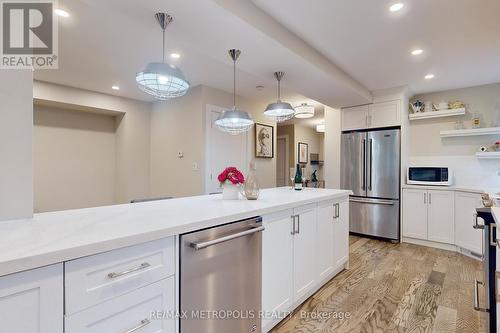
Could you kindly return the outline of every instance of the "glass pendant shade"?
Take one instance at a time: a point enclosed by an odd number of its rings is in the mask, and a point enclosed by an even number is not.
[[[284,72],[275,72],[274,75],[278,82],[278,98],[277,102],[269,104],[264,111],[264,115],[272,119],[277,122],[282,122],[293,118],[295,114],[295,110],[290,104],[286,102],[282,102],[280,99],[280,82],[284,75]]]
[[[301,105],[296,107],[295,110],[295,117],[298,118],[309,118],[313,117],[315,113],[314,106],[308,105],[306,103],[302,103]]]
[[[162,62],[154,62],[148,63],[146,67],[143,71],[136,74],[136,82],[139,89],[154,97],[159,100],[165,100],[185,95],[190,87],[189,83],[185,78],[182,72],[177,67],[168,64],[164,62],[165,56],[165,31],[168,24],[172,22],[173,18],[166,13],[156,13],[155,17],[163,32],[163,45]]]
[[[325,124],[319,124],[317,125],[316,126],[316,131],[320,133],[324,133],[325,131]]]
[[[157,62],[147,64],[146,68],[141,72],[137,73],[136,80],[139,89],[151,95],[160,100],[165,100],[185,95],[189,89],[190,85],[180,70],[175,66]]]
[[[234,63],[233,72],[233,108],[229,110],[224,111],[215,122],[215,124],[219,130],[228,133],[232,135],[237,135],[241,133],[246,132],[250,130],[254,124],[252,118],[247,112],[240,110],[236,107],[236,61],[241,53],[241,50],[232,49],[228,51]]]

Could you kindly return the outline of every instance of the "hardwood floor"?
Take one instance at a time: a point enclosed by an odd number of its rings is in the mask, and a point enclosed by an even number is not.
[[[318,332],[322,333],[345,332],[469,332],[473,333],[484,332],[483,319],[478,312],[473,310],[473,285],[474,279],[482,280],[482,267],[480,262],[456,253],[404,243],[398,244],[350,236],[350,268],[339,274],[300,306],[294,313],[271,331],[275,333],[296,332]]]

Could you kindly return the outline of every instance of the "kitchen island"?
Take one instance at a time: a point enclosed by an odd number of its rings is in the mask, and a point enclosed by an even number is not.
[[[179,261],[178,235],[258,216],[262,216],[264,229],[262,233],[262,302],[264,311],[272,313],[269,319],[262,319],[266,331],[281,319],[273,314],[290,311],[346,266],[348,261],[348,201],[349,191],[307,188],[299,192],[285,188],[263,189],[258,201],[222,200],[221,195],[210,195],[37,214],[31,219],[0,222],[0,312],[8,314],[6,326],[9,332],[63,332],[77,332],[126,331],[140,326],[164,332],[175,332],[177,320],[152,320],[149,316],[152,307],[178,311]],[[290,233],[292,217],[302,215],[301,232]],[[19,327],[19,320],[27,324]],[[158,304],[151,300],[161,300]]]

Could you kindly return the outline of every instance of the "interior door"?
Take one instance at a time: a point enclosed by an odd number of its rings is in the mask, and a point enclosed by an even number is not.
[[[366,173],[367,183],[367,196],[376,198],[395,199],[399,199],[400,183],[400,130],[383,130],[381,131],[373,131],[367,133]]]
[[[341,139],[341,149],[342,153],[341,164],[341,188],[352,191],[354,196],[366,196],[365,158],[366,156],[366,133],[362,132],[354,132],[350,133],[343,133]]]
[[[227,166],[234,166],[244,173],[248,170],[247,166],[248,156],[248,132],[237,135],[231,135],[221,131],[216,127],[215,122],[224,110],[223,108],[215,106],[207,105],[207,149],[206,166],[207,164],[205,194],[222,192],[217,177]]]
[[[294,301],[302,300],[303,296],[307,294],[313,287],[316,281],[316,265],[315,261],[316,255],[316,249],[315,245],[316,239],[316,207],[313,205],[308,205],[294,210],[294,214],[298,215],[296,222],[296,230],[294,236],[294,250],[293,248],[294,263],[293,267],[294,273]]]
[[[277,186],[279,187],[286,186],[288,178],[287,172],[289,172],[288,168],[287,159],[287,143],[284,137],[280,138],[280,136],[277,140],[277,154],[276,152],[277,162],[276,170],[277,176]]]

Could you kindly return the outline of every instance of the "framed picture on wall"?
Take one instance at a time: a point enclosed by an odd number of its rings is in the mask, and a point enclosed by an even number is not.
[[[255,124],[255,157],[260,158],[274,158],[274,127],[272,126],[256,123]]]
[[[298,163],[305,164],[309,163],[308,162],[308,144],[306,143],[299,142],[298,145]]]

